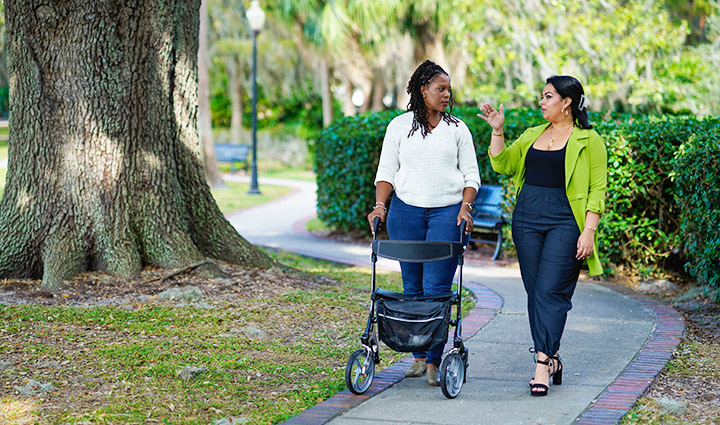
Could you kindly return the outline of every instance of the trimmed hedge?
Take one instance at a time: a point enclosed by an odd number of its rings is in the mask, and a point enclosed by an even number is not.
[[[608,177],[607,210],[602,219],[598,235],[604,263],[612,267],[626,267],[644,276],[664,271],[682,273],[686,262],[683,241],[688,237],[680,232],[680,208],[676,201],[677,188],[671,178],[674,156],[682,144],[693,144],[692,134],[707,133],[720,126],[718,119],[699,119],[692,117],[661,117],[600,114],[591,112],[590,119],[606,142],[608,153]],[[386,125],[401,111],[396,110],[344,118],[323,130],[316,143],[315,170],[318,180],[318,218],[340,231],[369,235],[366,216],[374,202],[374,180]],[[487,157],[490,129],[485,122],[476,117],[478,108],[459,107],[453,112],[467,124],[475,142],[482,182],[486,184],[502,184],[509,195],[507,209],[511,211],[514,192],[510,179],[493,172]],[[545,122],[538,110],[514,109],[506,111],[505,135],[508,143],[512,143],[527,128]]]
[[[698,282],[711,288],[720,288],[720,231],[717,226],[720,221],[720,129],[715,127],[705,131],[701,131],[694,135],[685,143],[681,145],[673,161],[674,170],[673,175],[677,189],[676,198],[680,211],[681,233],[689,261],[685,265],[692,276],[697,278]],[[720,298],[720,291],[715,291],[716,298]]]
[[[608,182],[607,209],[599,235],[604,257],[614,264],[627,266],[643,277],[663,271],[682,273],[686,259],[680,231],[680,209],[676,201],[676,187],[671,178],[675,154],[683,143],[688,142],[693,134],[706,132],[720,125],[717,119],[699,119],[687,116],[677,117],[627,116],[621,119],[600,121],[597,130],[605,138],[608,149]]]
[[[348,117],[335,121],[321,132],[315,144],[314,171],[316,175],[318,188],[317,194],[318,218],[331,227],[346,232],[370,233],[366,217],[374,201],[375,192],[374,179],[379,160],[379,156],[386,126],[400,111],[387,111],[379,113],[369,113]]]

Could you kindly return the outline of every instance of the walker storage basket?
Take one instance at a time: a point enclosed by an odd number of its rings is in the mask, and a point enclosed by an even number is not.
[[[426,351],[446,341],[449,327],[451,303],[446,301],[395,300],[378,297],[377,307],[378,332],[380,340],[393,350],[399,352],[417,352]]]

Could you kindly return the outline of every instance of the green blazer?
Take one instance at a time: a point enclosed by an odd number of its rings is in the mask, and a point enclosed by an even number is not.
[[[565,173],[566,191],[569,202],[580,231],[584,230],[586,212],[590,211],[600,214],[604,213],[605,205],[604,199],[607,186],[607,155],[604,142],[595,130],[586,130],[575,127],[567,144],[565,160]],[[507,147],[498,155],[493,157],[488,149],[492,168],[502,174],[513,176],[513,181],[518,194],[524,183],[525,179],[525,161],[526,155],[532,145],[548,126],[549,123],[527,129],[513,144]],[[603,273],[598,254],[598,240],[596,231],[593,252],[586,260],[589,269],[590,275],[598,275]]]

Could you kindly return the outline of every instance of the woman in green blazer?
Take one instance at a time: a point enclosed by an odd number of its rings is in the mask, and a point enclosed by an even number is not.
[[[547,79],[540,103],[543,116],[549,123],[527,129],[513,144],[506,148],[503,134],[504,120],[503,105],[497,111],[489,104],[482,104],[480,117],[493,128],[489,152],[492,167],[497,172],[512,176],[518,194],[512,222],[512,232],[525,289],[528,295],[528,313],[534,346],[531,350],[537,354],[535,375],[531,383],[531,395],[542,396],[547,394],[551,376],[555,385],[562,384],[562,364],[557,353],[581,266],[586,261],[591,276],[601,274],[602,268],[598,255],[596,232],[600,216],[604,210],[604,200],[607,183],[607,156],[604,142],[589,122],[586,109],[587,103],[582,86],[578,80],[569,76],[555,76]]]

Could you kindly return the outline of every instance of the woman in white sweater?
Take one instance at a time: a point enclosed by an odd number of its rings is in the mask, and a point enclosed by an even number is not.
[[[375,181],[376,187],[376,203],[368,218],[371,225],[375,217],[386,223],[390,239],[406,240],[442,241],[455,240],[460,232],[461,220],[467,220],[465,234],[469,235],[472,228],[472,207],[480,182],[477,159],[471,134],[464,123],[452,115],[453,98],[449,76],[441,67],[430,61],[425,61],[415,71],[409,80],[407,91],[410,95],[408,111],[394,118],[387,127]],[[442,261],[422,264],[401,262],[404,294],[431,296],[450,292],[457,263],[456,257]],[[439,386],[438,370],[444,344],[440,344],[425,353],[414,353],[415,360],[406,373],[409,377],[421,377],[427,370],[427,380],[430,385]],[[393,195],[388,212],[387,205],[391,195]]]

